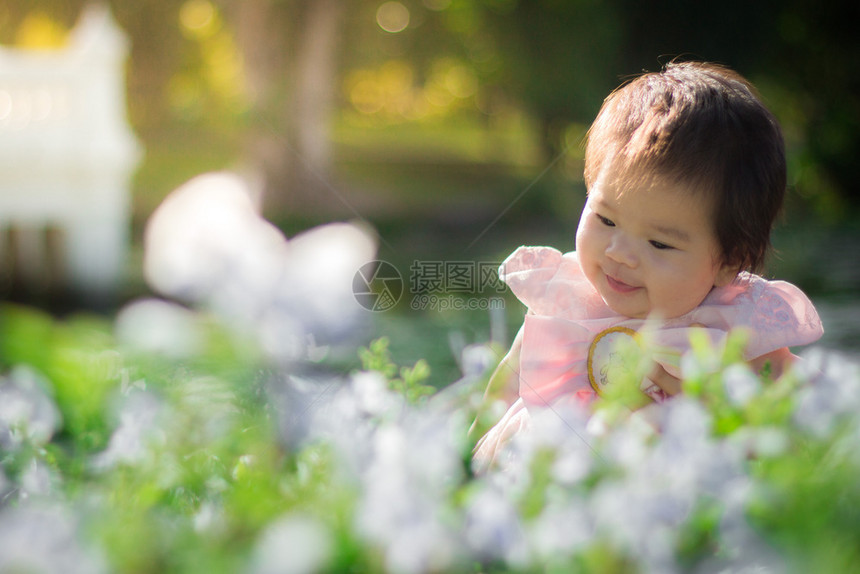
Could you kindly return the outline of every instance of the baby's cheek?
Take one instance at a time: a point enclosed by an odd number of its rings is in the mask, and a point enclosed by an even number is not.
[[[585,249],[587,244],[586,236],[589,234],[588,225],[585,221],[581,221],[577,229],[575,237],[575,246],[577,251],[581,251]]]
[[[683,274],[678,266],[667,260],[667,258],[658,256],[653,253],[654,250],[646,250],[649,274],[650,278],[654,283],[675,286],[683,279]]]

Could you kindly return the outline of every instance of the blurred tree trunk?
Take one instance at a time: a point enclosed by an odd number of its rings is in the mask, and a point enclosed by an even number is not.
[[[294,108],[296,143],[308,165],[322,175],[330,173],[332,155],[329,134],[329,117],[333,107],[336,84],[336,53],[338,46],[338,30],[344,5],[342,0],[310,0],[305,19],[298,55],[298,81],[295,91]]]
[[[249,161],[264,177],[264,205],[267,212],[276,217],[297,212],[304,213],[325,211],[332,203],[327,195],[332,159],[329,131],[329,120],[333,107],[337,73],[336,57],[344,0],[245,0],[235,5],[234,19],[239,47],[243,54],[248,92],[255,120],[248,144]]]
[[[246,144],[245,159],[253,170],[258,171],[263,179],[264,193],[269,194],[267,188],[271,173],[283,164],[283,157],[288,157],[284,131],[282,113],[276,106],[281,94],[288,93],[285,84],[292,75],[287,68],[289,47],[286,41],[291,35],[288,18],[283,17],[276,3],[271,0],[244,0],[230,4],[237,45],[242,55],[246,94],[250,105],[252,121]]]
[[[247,96],[256,111],[266,109],[271,103],[283,58],[283,43],[281,39],[289,32],[280,28],[284,23],[279,21],[277,8],[271,0],[244,0],[234,4],[233,17],[237,39],[243,57]]]

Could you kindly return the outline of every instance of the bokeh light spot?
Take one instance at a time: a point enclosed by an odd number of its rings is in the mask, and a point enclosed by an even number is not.
[[[67,31],[61,24],[43,12],[35,12],[27,15],[18,28],[15,38],[15,46],[26,49],[55,49],[64,47],[67,39]]]
[[[453,65],[447,72],[445,76],[445,85],[450,92],[456,97],[461,98],[466,98],[474,95],[478,89],[478,82],[472,70],[462,65]]]
[[[182,27],[185,32],[195,36],[208,36],[217,28],[216,21],[216,10],[212,3],[207,0],[189,0],[182,5],[179,16]]]
[[[397,33],[402,31],[408,27],[410,19],[410,13],[407,7],[401,3],[396,1],[392,1],[382,4],[378,9],[376,15],[377,24],[384,30],[390,33]]]

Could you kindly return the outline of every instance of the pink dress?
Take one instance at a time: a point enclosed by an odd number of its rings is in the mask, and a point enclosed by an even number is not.
[[[575,252],[563,254],[552,247],[519,247],[500,267],[500,277],[528,308],[523,327],[519,370],[519,398],[500,421],[482,439],[476,448],[476,458],[485,458],[529,423],[529,411],[551,407],[561,401],[589,402],[597,395],[592,382],[600,376],[592,362],[593,343],[609,330],[636,332],[646,326],[647,320],[619,316],[608,307],[584,275]],[[660,322],[659,327],[651,332],[651,343],[670,351],[653,357],[669,374],[681,379],[680,357],[690,346],[689,337],[692,327],[704,328],[713,344],[720,345],[732,328],[745,327],[751,334],[745,355],[750,360],[784,347],[808,344],[820,338],[823,332],[819,317],[811,302],[797,287],[782,281],[768,281],[756,275],[743,272],[730,285],[713,289],[699,306],[683,316]],[[649,393],[658,401],[661,395]]]

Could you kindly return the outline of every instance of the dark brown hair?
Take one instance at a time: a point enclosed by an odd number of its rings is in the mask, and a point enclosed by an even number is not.
[[[698,62],[668,63],[662,72],[644,74],[613,92],[605,101],[588,135],[585,157],[585,181],[589,190],[604,168],[617,161],[627,171],[647,170],[708,194],[714,207],[714,229],[724,262],[742,269],[760,270],[770,246],[770,231],[783,202],[786,184],[786,168],[783,138],[777,121],[761,101],[754,87],[738,73],[719,65]]]

